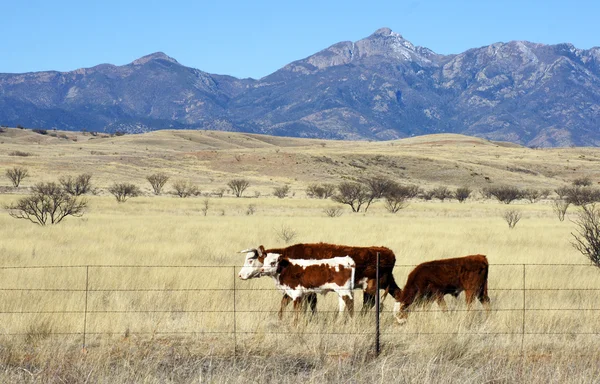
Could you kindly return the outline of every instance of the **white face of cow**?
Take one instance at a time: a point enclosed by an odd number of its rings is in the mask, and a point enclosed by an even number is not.
[[[269,253],[265,256],[264,260],[264,264],[260,271],[261,276],[275,276],[276,274],[278,263],[280,256],[280,254],[274,253]]]
[[[262,246],[257,249],[249,249],[239,252],[242,253],[246,253],[245,262],[238,275],[242,279],[244,280],[252,278],[259,277],[261,269],[263,266],[263,262],[264,258],[263,253],[264,248]]]

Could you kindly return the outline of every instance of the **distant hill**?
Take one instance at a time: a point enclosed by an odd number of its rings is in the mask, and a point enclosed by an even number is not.
[[[160,129],[207,129],[312,138],[385,140],[435,133],[458,133],[534,146],[600,145],[600,47],[582,51],[569,44],[547,45],[516,41],[471,49],[458,55],[439,55],[428,49],[414,45],[389,29],[383,28],[358,42],[341,42],[302,60],[296,61],[259,80],[210,74],[184,66],[163,53],[150,54],[122,67],[106,64],[70,72],[43,72],[20,74],[0,74],[0,125],[77,130],[141,132]]]

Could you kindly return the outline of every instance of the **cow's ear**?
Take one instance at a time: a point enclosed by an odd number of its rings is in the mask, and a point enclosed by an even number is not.
[[[261,256],[265,255],[265,249],[263,245],[260,245],[258,248],[258,255]]]

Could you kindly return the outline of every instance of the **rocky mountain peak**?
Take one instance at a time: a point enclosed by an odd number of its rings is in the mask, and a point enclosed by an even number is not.
[[[149,62],[158,60],[162,60],[170,62],[175,64],[179,64],[177,60],[169,56],[162,52],[156,52],[151,54],[150,54],[133,61],[131,64],[134,65],[143,65]]]

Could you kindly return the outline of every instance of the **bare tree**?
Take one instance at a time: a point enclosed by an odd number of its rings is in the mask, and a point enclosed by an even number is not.
[[[503,217],[507,223],[510,229],[514,228],[521,218],[521,214],[518,210],[510,209],[512,210],[508,210],[503,213]]]
[[[282,240],[287,244],[291,242],[295,239],[297,235],[297,231],[292,228],[288,225],[282,224],[280,228],[276,228],[275,231],[278,237]]]
[[[64,177],[59,178],[59,181],[65,191],[70,194],[74,196],[79,196],[87,193],[92,191],[92,187],[91,182],[92,175],[88,173],[84,173],[79,175],[75,177],[70,176]]]
[[[135,184],[130,183],[116,183],[108,188],[109,193],[116,197],[117,202],[121,203],[132,197],[136,197],[142,194],[140,190]]]
[[[241,197],[243,193],[248,187],[250,184],[248,180],[244,179],[232,179],[227,184],[231,190],[232,190],[236,197]]]
[[[523,193],[519,188],[512,186],[498,186],[494,187],[490,187],[488,190],[491,196],[495,197],[498,201],[509,205],[512,201],[519,199],[523,197]]]
[[[284,198],[287,196],[291,189],[289,185],[283,185],[285,186],[275,187],[273,191],[274,196],[278,197],[279,198]]]
[[[461,203],[465,202],[470,196],[472,192],[471,188],[465,186],[463,187],[459,187],[454,194],[457,200]]]
[[[201,193],[196,185],[187,180],[183,180],[179,179],[181,180],[176,180],[173,184],[174,194],[182,198],[185,198],[191,196],[195,196]]]
[[[19,187],[20,184],[22,180],[28,176],[28,171],[26,168],[22,167],[14,167],[14,168],[6,170],[6,175],[10,180],[15,188]]]
[[[592,204],[581,206],[577,218],[574,222],[577,228],[575,233],[570,233],[573,237],[572,245],[586,257],[596,266],[600,268],[600,212],[593,202]]]
[[[372,202],[376,200],[385,196],[391,189],[395,183],[391,180],[385,177],[375,176],[377,177],[366,178],[363,182],[368,189],[369,193],[364,210],[366,213]]]
[[[560,199],[564,199],[567,195],[569,192],[569,187],[567,186],[562,186],[560,187],[559,187],[554,190]]]
[[[82,216],[87,205],[86,199],[79,200],[74,196],[69,194],[57,183],[51,182],[49,183],[39,183],[34,186],[32,195],[19,199],[15,204],[4,207],[9,211],[10,216],[21,219],[26,219],[36,224],[43,226],[47,224],[59,224],[65,217],[70,216],[78,217]]]
[[[308,197],[313,198],[326,199],[334,195],[336,188],[335,184],[329,184],[325,183],[323,184],[311,184],[306,188],[306,193]]]
[[[582,206],[600,201],[600,190],[592,187],[587,187],[574,186],[567,188],[565,199],[572,204],[578,206]]]
[[[349,205],[352,209],[353,212],[359,212],[363,204],[368,201],[371,195],[368,189],[364,184],[353,182],[343,182],[338,185],[338,194],[331,196],[333,200],[340,203]]]
[[[207,216],[208,210],[209,210],[210,200],[207,198],[206,197],[203,201],[203,205],[201,209],[201,213],[202,212],[204,216]]]
[[[324,212],[326,216],[331,217],[338,217],[342,215],[342,209],[339,207],[328,207],[330,208],[326,208],[322,211]]]
[[[156,173],[146,177],[146,178],[151,185],[155,194],[156,195],[160,195],[162,189],[169,179],[169,176],[164,173]]]
[[[562,199],[557,199],[553,200],[552,205],[553,210],[557,215],[557,216],[561,222],[564,221],[565,215],[568,208],[570,204],[570,202]]]

